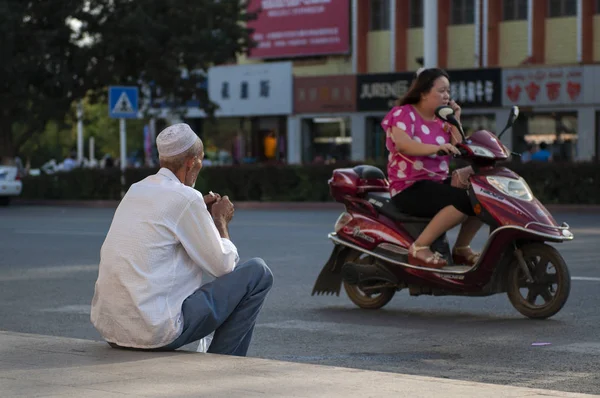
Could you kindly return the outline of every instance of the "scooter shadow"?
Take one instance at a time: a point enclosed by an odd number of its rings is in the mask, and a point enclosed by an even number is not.
[[[475,323],[479,326],[517,326],[523,329],[537,329],[541,326],[564,326],[569,324],[563,320],[552,318],[544,320],[536,320],[527,318],[517,313],[513,316],[504,314],[496,315],[491,313],[483,314],[464,311],[441,309],[397,309],[393,308],[387,309],[371,310],[338,306],[329,306],[311,310],[312,314],[317,314],[333,322],[356,324],[368,324],[372,326],[405,326],[409,324],[415,326],[421,325],[428,327],[434,326],[438,327],[464,325],[471,328]]]

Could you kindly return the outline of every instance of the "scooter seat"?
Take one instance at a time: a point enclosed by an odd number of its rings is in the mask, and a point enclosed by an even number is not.
[[[405,223],[422,223],[427,224],[432,219],[428,218],[418,217],[403,213],[392,203],[390,194],[386,192],[371,192],[367,194],[367,199],[374,207],[377,211],[393,220]]]
[[[385,179],[385,176],[382,170],[374,166],[368,165],[358,165],[353,168],[354,172],[362,179]]]

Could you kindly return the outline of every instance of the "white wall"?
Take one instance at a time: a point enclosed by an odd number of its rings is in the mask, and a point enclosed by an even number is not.
[[[361,161],[365,159],[366,155],[366,118],[364,114],[355,113],[351,115],[351,134],[352,138],[351,153],[351,161]]]
[[[300,118],[297,116],[289,116],[287,119],[287,162],[290,164],[301,164],[301,139]]]
[[[578,109],[578,125],[577,156],[577,160],[582,161],[591,160],[595,154],[596,147],[595,136],[596,127],[595,124],[595,116],[596,110],[591,107],[587,107]]]

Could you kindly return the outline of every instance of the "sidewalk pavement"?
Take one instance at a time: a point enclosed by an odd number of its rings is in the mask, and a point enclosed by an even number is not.
[[[368,397],[442,397],[446,398],[483,397],[593,397],[590,395],[416,376],[269,360],[187,352],[151,353],[112,349],[104,342],[7,332],[0,332],[0,394],[1,398],[18,397],[49,397],[106,398],[130,396],[135,397],[323,397],[331,398],[353,396]]]
[[[276,210],[343,210],[343,204],[335,202],[271,202],[249,201],[234,201],[235,209]],[[16,205],[53,206],[96,208],[116,208],[120,202],[116,200],[56,200],[34,199],[27,199],[16,198],[12,201]],[[558,212],[596,213],[600,213],[600,205],[568,204],[550,204],[545,206],[551,213]]]

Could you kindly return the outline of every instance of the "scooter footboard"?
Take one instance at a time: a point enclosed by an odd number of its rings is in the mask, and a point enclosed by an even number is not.
[[[348,256],[353,250],[342,245],[336,244],[328,260],[321,271],[314,285],[311,295],[332,295],[334,294],[339,296],[342,283],[342,275],[341,270]]]

